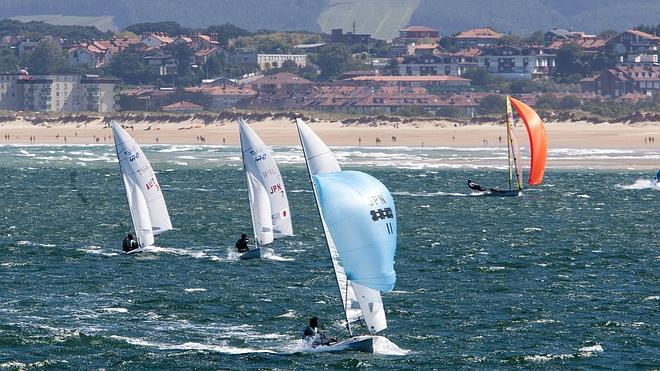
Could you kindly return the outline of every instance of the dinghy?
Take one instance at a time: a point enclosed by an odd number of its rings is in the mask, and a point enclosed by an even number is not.
[[[134,139],[117,123],[113,121],[112,126],[113,135],[120,171],[124,185],[135,233],[139,247],[126,253],[140,252],[145,248],[153,245],[155,241],[154,236],[172,229],[170,218],[159,183],[150,163]]]
[[[374,343],[383,337],[374,335],[387,328],[386,316],[380,292],[389,292],[394,288],[396,277],[394,269],[394,257],[396,248],[397,230],[395,206],[391,194],[381,182],[369,175],[358,171],[342,171],[334,155],[316,134],[302,120],[297,119],[297,127],[320,218],[333,266],[348,330],[349,338],[333,344],[316,346],[324,351],[343,351],[348,350],[374,352]],[[370,335],[354,336],[350,325],[363,319]]]
[[[247,182],[247,190],[255,242],[255,248],[244,253],[239,258],[244,260],[263,257],[274,252],[269,246],[275,239],[293,235],[289,204],[283,181],[279,170],[270,150],[252,129],[247,125],[243,119],[239,119],[241,150],[245,175]]]
[[[520,162],[520,150],[513,129],[514,122],[512,106],[523,121],[529,137],[531,162],[529,174],[528,185],[538,185],[542,183],[545,169],[547,153],[547,137],[543,122],[535,111],[530,107],[524,103],[507,95],[506,100],[506,113],[505,118],[507,149],[509,172],[509,189],[484,188],[468,179],[468,187],[476,191],[484,192],[485,196],[519,196],[523,189],[522,172]]]

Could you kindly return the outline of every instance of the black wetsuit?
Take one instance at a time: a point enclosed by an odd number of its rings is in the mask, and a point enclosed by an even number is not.
[[[242,239],[242,238],[237,241],[235,246],[239,253],[241,253],[249,251],[248,242],[248,240],[246,239]]]
[[[317,328],[314,328],[310,326],[307,326],[304,331],[303,335],[303,339],[307,342],[313,347],[321,345],[326,345],[330,344],[333,340],[327,340],[324,332]]]
[[[138,245],[136,241],[131,238],[127,237],[123,240],[123,245],[122,247],[124,252],[128,252],[138,248]]]
[[[488,191],[488,190],[483,188],[478,184],[474,182],[469,179],[468,180],[468,187],[471,189],[478,191]]]

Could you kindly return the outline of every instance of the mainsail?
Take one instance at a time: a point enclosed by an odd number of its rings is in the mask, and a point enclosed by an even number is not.
[[[297,119],[298,130],[321,218],[348,325],[363,317],[371,333],[377,333],[387,327],[385,313],[380,295],[380,291],[392,291],[396,278],[393,266],[397,232],[395,207],[391,195],[382,183],[369,175],[355,171],[342,171],[330,150],[302,120]]]
[[[511,103],[522,119],[526,127],[530,144],[531,162],[528,185],[536,185],[541,183],[543,178],[546,164],[547,152],[547,135],[542,121],[536,112],[530,107],[524,103],[514,98],[509,98]]]
[[[240,124],[240,138],[244,168],[247,180],[248,192],[255,239],[260,246],[272,243],[275,238],[293,235],[289,205],[282,177],[269,149],[257,135],[243,120],[239,118]]]
[[[122,128],[118,124],[113,122],[112,127],[115,146],[121,173],[136,234],[140,246],[149,246],[154,244],[154,236],[173,228],[161,189],[150,163],[134,139]]]

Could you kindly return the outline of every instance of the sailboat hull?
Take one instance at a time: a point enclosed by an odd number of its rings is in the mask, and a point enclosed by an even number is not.
[[[484,196],[488,196],[507,197],[516,197],[520,195],[522,191],[516,190],[506,190],[490,189],[484,193]]]
[[[253,249],[246,252],[240,255],[240,259],[243,260],[247,260],[265,257],[266,256],[271,255],[275,252],[272,248],[266,247],[258,247],[260,248]]]
[[[356,351],[370,353],[374,352],[374,336],[356,336],[328,345],[321,345],[314,348],[315,351],[324,352],[333,352]]]
[[[137,248],[132,250],[122,252],[123,255],[128,255],[135,254],[143,252],[143,249],[141,248]]]

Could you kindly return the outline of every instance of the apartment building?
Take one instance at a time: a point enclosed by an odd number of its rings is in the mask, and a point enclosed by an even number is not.
[[[109,78],[101,78],[97,76],[65,74],[59,75],[29,75],[23,71],[23,73],[15,74],[0,74],[0,109],[45,112],[111,112],[115,110],[115,101],[116,87],[119,83],[119,79]]]

